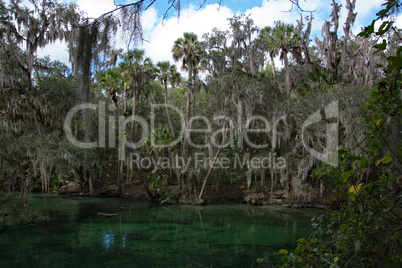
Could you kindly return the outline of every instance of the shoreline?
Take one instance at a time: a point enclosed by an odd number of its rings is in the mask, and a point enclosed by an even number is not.
[[[159,195],[157,199],[149,199],[143,191],[141,185],[127,185],[119,196],[113,189],[117,186],[114,184],[110,184],[102,189],[98,189],[98,192],[92,196],[88,193],[84,193],[82,190],[78,189],[78,184],[75,184],[73,188],[71,184],[68,186],[63,186],[53,194],[63,196],[85,197],[108,198],[119,198],[127,200],[155,202],[162,206],[171,205],[194,205],[198,206],[203,205],[216,205],[247,204],[251,206],[281,206],[298,209],[303,208],[328,209],[327,205],[317,202],[288,202],[287,197],[284,190],[278,190],[274,192],[273,203],[265,193],[261,192],[243,191],[240,196],[238,192],[237,192],[235,197],[227,193],[220,195],[208,193],[205,195],[204,199],[199,200],[193,196],[189,198],[182,196],[175,191],[177,187],[172,185],[163,187],[164,192],[174,193],[169,197]],[[238,190],[242,187],[232,187]]]

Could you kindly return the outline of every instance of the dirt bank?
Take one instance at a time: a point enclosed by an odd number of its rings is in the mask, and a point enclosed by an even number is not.
[[[318,202],[308,202],[296,203],[289,199],[287,191],[282,189],[274,192],[272,198],[267,188],[251,189],[248,190],[247,187],[239,183],[235,183],[231,185],[222,185],[219,187],[207,187],[204,195],[204,199],[200,201],[195,194],[188,196],[183,195],[177,185],[166,185],[156,190],[152,190],[155,194],[157,200],[162,204],[238,204],[245,203],[256,206],[265,205],[282,205],[296,208],[311,207],[324,208],[324,206]],[[150,200],[143,190],[141,180],[133,180],[128,183],[125,183],[122,188],[122,191],[119,195],[117,183],[113,182],[97,182],[97,187],[95,188],[92,196],[103,197],[118,197],[136,200]],[[64,185],[58,190],[58,194],[80,196],[86,195],[89,196],[89,193],[84,191],[81,184],[75,181],[65,181]]]

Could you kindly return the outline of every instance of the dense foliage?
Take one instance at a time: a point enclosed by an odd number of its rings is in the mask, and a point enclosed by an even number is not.
[[[0,193],[0,232],[4,230],[2,230],[5,226],[9,226],[19,224],[19,223],[32,224],[43,221],[47,219],[47,217],[42,215],[39,211],[31,209],[26,209],[27,204],[26,199],[22,196],[18,194],[10,194]]]
[[[366,102],[370,88],[381,79],[386,62],[383,56],[376,52],[374,37],[357,37],[350,31],[355,19],[354,1],[347,1],[348,14],[342,37],[332,38],[338,35],[340,5],[334,2],[331,18],[324,24],[322,40],[316,38],[314,47],[310,43],[312,16],[301,17],[296,26],[277,21],[273,26],[259,30],[248,16],[238,15],[228,19],[230,30],[225,32],[216,29],[199,39],[194,33],[186,33],[176,41],[172,49],[172,58],[182,62],[182,68],[188,72],[188,81],[182,80],[176,69],[167,62],[153,63],[142,50],[134,49],[124,52],[113,48],[110,42],[117,26],[127,18],[127,12],[140,15],[141,3],[118,7],[116,14],[108,13],[93,21],[87,20],[75,5],[35,2],[36,9],[32,12],[12,0],[8,5],[1,3],[2,25],[1,76],[2,86],[1,107],[2,129],[2,189],[7,190],[17,189],[26,194],[40,186],[42,191],[50,191],[52,181],[58,185],[73,176],[82,182],[83,191],[93,195],[103,179],[117,174],[110,167],[117,167],[118,194],[125,190],[121,182],[129,183],[134,177],[139,177],[149,197],[153,199],[151,175],[156,172],[158,178],[179,187],[179,194],[190,200],[202,198],[203,187],[246,183],[248,190],[266,192],[273,203],[274,191],[283,189],[289,203],[307,203],[317,200],[326,201],[331,197],[323,179],[311,180],[309,175],[321,163],[308,152],[310,148],[319,151],[327,145],[325,126],[318,125],[305,129],[309,135],[302,133],[303,122],[318,109],[339,100],[339,142],[346,147],[354,147],[366,133],[357,107]],[[150,125],[152,103],[164,103],[165,109],[156,109],[157,121],[149,136],[149,142],[136,151],[131,149],[103,148],[77,148],[68,142],[63,132],[63,122],[71,108],[80,103],[90,103],[96,100],[104,101],[116,107],[103,116],[122,116],[130,121],[125,128],[126,134],[117,133],[119,140],[125,134],[129,141],[139,141],[143,129],[134,118],[139,115]],[[261,158],[270,153],[271,158],[286,158],[286,169],[277,169],[273,163],[263,168],[233,167],[228,170],[199,168],[194,165],[195,155],[200,153],[212,158],[216,155],[234,160],[240,157]],[[87,142],[98,139],[100,126],[100,110],[85,109],[72,118],[72,134],[76,140]],[[72,64],[72,72],[61,63],[34,57],[36,49],[56,40],[67,40]],[[128,159],[133,152],[146,157],[168,157],[173,163],[173,156],[183,157],[186,168],[174,166],[167,170],[156,165],[150,170],[133,168]],[[140,20],[134,15],[125,23],[130,43],[138,36]],[[382,53],[389,56],[395,53],[399,30],[384,32],[390,44]],[[206,128],[203,120],[189,120],[195,116],[203,116],[213,124],[209,135],[197,133],[189,129]],[[253,128],[265,128],[265,133],[249,134],[252,145],[245,143],[244,133]],[[278,55],[284,64],[283,70],[276,70],[273,59]],[[184,128],[177,113],[169,105],[176,107],[184,113]],[[153,146],[156,137],[160,144],[172,144],[162,149]],[[203,144],[200,149],[189,145],[190,139],[193,144]],[[175,143],[182,130],[185,138]],[[229,145],[221,152],[219,144]],[[257,116],[268,121],[249,119]],[[114,138],[110,132],[104,138]],[[27,33],[37,37],[26,38]],[[117,125],[120,118],[114,118]]]
[[[360,267],[392,267],[402,263],[402,256],[400,250],[402,239],[400,231],[402,222],[401,213],[401,161],[402,157],[401,134],[401,97],[400,93],[402,80],[400,76],[402,68],[402,47],[398,46],[396,53],[388,56],[384,79],[378,83],[371,93],[367,104],[361,107],[367,133],[364,139],[353,147],[344,147],[339,149],[339,164],[336,168],[325,165],[314,170],[313,178],[325,181],[325,185],[330,185],[334,195],[330,201],[337,204],[337,208],[329,211],[323,216],[313,220],[316,231],[311,237],[299,239],[297,249],[291,253],[284,249],[279,252],[285,263],[282,267],[343,267],[347,266]],[[388,1],[370,26],[365,29],[360,35],[367,38],[371,35],[383,37],[393,28],[392,20],[384,20],[378,30],[374,30],[375,22],[389,18],[393,12],[399,11],[400,6],[398,1]],[[384,52],[393,44],[385,38],[382,43],[375,46],[379,51]]]
[[[401,31],[392,25],[392,16],[399,13],[400,1],[386,1],[376,20],[357,37],[351,30],[356,17],[354,0],[346,0],[347,15],[342,34],[338,32],[340,4],[333,0],[331,17],[323,24],[321,40],[317,36],[313,45],[310,38],[313,15],[301,16],[296,25],[279,22],[260,30],[248,16],[236,15],[228,19],[229,31],[215,29],[201,37],[189,32],[177,39],[172,48],[172,57],[189,76],[186,81],[171,62],[153,63],[143,50],[131,47],[142,37],[140,14],[144,7],[143,1],[122,6],[93,20],[88,18],[74,5],[59,4],[54,1],[32,1],[32,7],[23,7],[20,1],[12,0],[7,3],[0,1],[0,191],[19,191],[26,197],[32,190],[45,192],[56,191],[68,181],[80,182],[80,192],[96,195],[104,193],[104,185],[116,185],[110,192],[115,195],[129,194],[133,186],[140,185],[147,198],[171,202],[182,201],[202,203],[206,201],[236,199],[251,195],[253,203],[322,204],[331,209],[328,215],[314,221],[318,231],[309,238],[301,239],[295,252],[280,251],[286,266],[383,265],[400,262],[400,179],[401,158],[400,102],[402,54]],[[62,63],[35,56],[37,49],[57,40],[67,41],[72,69]],[[113,48],[113,38],[119,27],[124,31],[129,49],[125,51]],[[67,129],[65,123],[76,104],[94,104],[74,114]],[[155,159],[151,165],[136,165],[133,156],[138,160]],[[80,148],[71,143],[72,139],[89,144],[95,144]],[[275,59],[278,55],[284,66],[281,70],[275,66]],[[133,142],[143,142],[139,148],[125,145]],[[337,133],[336,139],[330,139],[327,133]],[[328,107],[336,107],[336,115],[331,112]],[[259,259],[258,264],[265,265],[264,259]],[[374,24],[381,21],[377,31]],[[8,212],[0,212],[3,219]]]

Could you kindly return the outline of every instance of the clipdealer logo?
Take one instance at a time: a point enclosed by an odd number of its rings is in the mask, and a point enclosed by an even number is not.
[[[317,159],[329,165],[336,167],[338,164],[338,154],[337,149],[339,145],[339,101],[335,101],[324,108],[325,118],[323,116],[320,109],[309,117],[307,119],[302,126],[302,141],[304,148],[306,148],[309,153]],[[305,132],[307,127],[320,122],[324,120],[329,120],[335,118],[336,122],[326,124],[326,133],[325,137],[326,141],[326,145],[323,149],[323,152],[321,153],[308,146],[306,143],[306,139]],[[307,139],[309,138],[307,135]]]
[[[168,167],[174,166],[186,171],[190,164],[198,168],[204,168],[209,165],[218,168],[240,167],[249,169],[262,168],[286,168],[286,160],[282,157],[277,157],[272,148],[276,146],[276,141],[282,133],[277,130],[281,124],[287,126],[286,116],[274,117],[270,120],[261,116],[253,116],[244,121],[241,102],[237,108],[237,118],[235,119],[222,115],[214,117],[212,121],[203,116],[195,116],[190,119],[189,126],[198,121],[202,122],[207,127],[199,129],[188,129],[186,138],[190,147],[197,149],[207,149],[211,146],[218,148],[233,148],[235,144],[241,148],[244,143],[252,149],[267,149],[267,154],[259,157],[251,157],[246,153],[241,154],[236,153],[231,159],[223,158],[213,160],[211,157],[206,157],[202,154],[196,153],[194,158],[184,159],[178,156],[174,156],[160,159],[141,158],[138,153],[130,154],[130,165],[140,165],[145,168],[153,166]],[[181,126],[180,132],[175,139],[168,144],[158,144],[153,135],[148,135],[155,129],[156,115],[156,109],[165,109],[165,104],[151,104],[150,128],[147,121],[139,116],[134,116],[133,120],[141,126],[141,130],[136,135],[142,137],[136,142],[130,142],[127,136],[126,128],[132,121],[132,117],[105,115],[116,110],[112,104],[106,109],[106,103],[101,101],[97,104],[80,104],[71,109],[67,115],[64,124],[66,136],[70,143],[79,148],[87,149],[94,148],[119,148],[119,160],[125,160],[127,148],[137,149],[143,147],[148,140],[153,148],[166,148],[176,145],[182,141],[185,134],[185,122],[183,113],[176,107],[169,105],[167,107],[179,115]],[[326,106],[323,113],[320,109],[306,119],[301,128],[301,137],[303,146],[313,157],[335,167],[338,163],[338,156],[336,150],[338,146],[338,100]],[[84,142],[77,140],[72,131],[72,124],[74,116],[85,109],[97,111],[99,120],[98,125],[98,141]],[[322,153],[308,146],[307,141],[313,136],[305,134],[308,127],[334,118],[337,120],[333,123],[326,123],[326,145]],[[271,138],[270,142],[263,144],[256,144],[249,138],[252,133],[263,133]],[[207,134],[210,138],[209,143],[199,144],[191,139],[191,133]],[[229,137],[224,144],[220,144],[218,136],[228,135]],[[229,126],[213,131],[213,123]],[[257,123],[263,127],[257,129],[251,127]],[[271,147],[272,152],[268,151]]]

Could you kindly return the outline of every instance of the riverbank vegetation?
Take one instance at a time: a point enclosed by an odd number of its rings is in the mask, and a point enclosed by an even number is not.
[[[252,204],[283,204],[303,206],[322,204],[332,209],[328,219],[322,218],[317,223],[317,233],[308,239],[299,240],[297,251],[291,254],[286,250],[279,252],[290,267],[296,264],[320,267],[347,263],[351,266],[370,264],[382,265],[402,261],[398,249],[400,245],[401,126],[400,122],[402,51],[400,44],[402,32],[392,24],[393,16],[399,12],[400,1],[386,1],[376,20],[360,34],[351,32],[356,16],[354,11],[355,1],[347,0],[347,18],[343,25],[339,20],[339,3],[332,1],[332,13],[322,27],[322,37],[311,40],[312,14],[303,13],[295,25],[278,21],[259,30],[246,15],[236,15],[228,19],[229,31],[216,29],[202,36],[187,32],[172,45],[172,62],[153,62],[144,51],[133,47],[126,51],[114,49],[111,43],[118,28],[128,36],[131,43],[142,38],[140,18],[143,2],[120,7],[116,12],[106,14],[94,20],[87,19],[75,5],[58,4],[52,1],[33,1],[35,8],[22,7],[16,1],[0,2],[0,119],[1,123],[0,186],[1,191],[20,191],[24,197],[32,191],[53,192],[74,184],[76,191],[93,196],[100,195],[133,196],[159,200],[163,203],[206,203],[245,200]],[[65,40],[68,45],[72,69],[52,59],[36,57],[36,50],[56,40]],[[173,62],[178,62],[188,77],[183,78]],[[274,65],[277,56],[282,61],[283,69]],[[77,104],[90,104],[84,109],[73,109]]]

